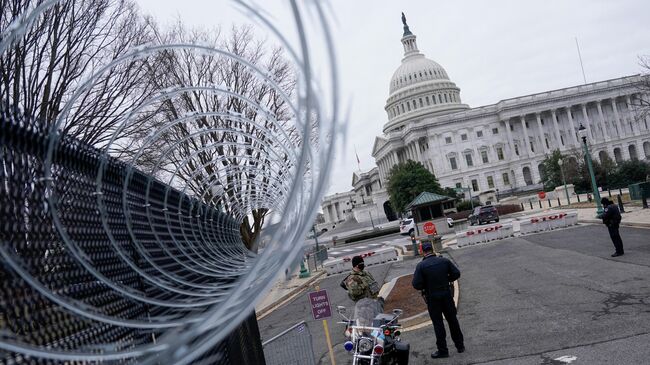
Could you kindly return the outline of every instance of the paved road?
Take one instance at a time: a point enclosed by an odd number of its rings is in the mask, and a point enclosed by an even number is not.
[[[456,250],[451,253],[462,271],[459,317],[466,339],[467,353],[454,354],[448,360],[433,360],[428,356],[436,344],[431,327],[404,334],[403,338],[412,344],[411,364],[564,364],[558,359],[573,360],[570,364],[647,364],[650,354],[650,230],[629,228],[621,229],[627,255],[617,258],[610,258],[613,248],[604,226],[580,226],[576,228],[525,237],[509,239],[496,243]]]

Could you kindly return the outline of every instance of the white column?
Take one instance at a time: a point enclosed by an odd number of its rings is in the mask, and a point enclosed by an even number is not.
[[[532,157],[533,153],[530,147],[530,142],[528,133],[525,120],[525,116],[521,116],[521,122],[524,133],[524,139],[523,144],[524,144],[523,148],[526,152],[526,156],[528,157]]]
[[[537,123],[540,136],[540,141],[543,149],[547,154],[549,153],[549,149],[546,145],[545,140],[545,135],[541,122],[541,117],[539,112],[535,114]]]
[[[612,105],[615,117],[617,127],[618,131],[618,137],[620,138],[625,136],[626,134],[621,122],[617,106],[616,98],[612,98]]]
[[[577,135],[575,126],[571,112],[571,106],[567,106],[566,109],[569,122],[571,130],[570,129],[570,134],[569,138],[573,141],[575,146],[580,146],[579,138]]]
[[[626,100],[627,114],[632,126],[632,131],[635,136],[638,136],[640,133],[638,122],[635,115],[632,111],[632,106],[631,97],[630,95],[626,95]]]
[[[509,147],[509,156],[510,156],[509,160],[512,160],[517,158],[514,151],[514,143],[512,138],[511,127],[509,120],[504,121],[506,129],[507,140]]]
[[[417,160],[423,163],[424,163],[424,159],[423,159],[421,154],[420,147],[419,139],[416,139],[414,146],[416,150],[416,156]]]
[[[583,115],[584,120],[586,125],[585,126],[587,129],[588,133],[587,133],[589,141],[593,143],[597,138],[595,133],[592,129],[592,125],[591,121],[588,116],[586,105],[587,104],[581,104],[581,107]]]
[[[599,100],[596,105],[598,110],[600,121],[604,139],[608,142],[612,139],[611,138],[606,127],[606,124],[602,110],[602,108],[601,101]]]
[[[556,138],[556,140],[557,148],[561,150],[566,149],[563,145],[562,142],[558,124],[557,122],[556,113],[554,109],[552,109],[551,112],[551,117],[553,122]]]

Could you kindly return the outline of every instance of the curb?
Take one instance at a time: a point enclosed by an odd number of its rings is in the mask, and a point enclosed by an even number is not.
[[[326,271],[321,271],[315,275],[307,281],[280,298],[271,304],[257,312],[256,313],[256,319],[260,320],[272,312],[280,306],[289,300],[292,299],[305,289],[315,282],[318,279],[325,275]]]

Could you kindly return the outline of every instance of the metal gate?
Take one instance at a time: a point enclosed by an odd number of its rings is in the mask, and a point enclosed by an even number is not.
[[[262,344],[267,365],[315,365],[315,360],[313,352],[311,335],[305,321],[296,324],[272,338],[266,341]]]

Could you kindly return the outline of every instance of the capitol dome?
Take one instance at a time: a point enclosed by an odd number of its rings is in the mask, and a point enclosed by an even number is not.
[[[384,126],[384,133],[401,129],[407,124],[421,118],[464,110],[470,107],[462,103],[460,97],[460,89],[449,78],[444,68],[436,62],[425,57],[417,48],[416,37],[409,29],[404,14],[402,14],[402,20],[404,27],[404,32],[401,41],[404,48],[404,57],[401,64],[394,73],[390,81],[389,96],[385,107],[389,120]]]

